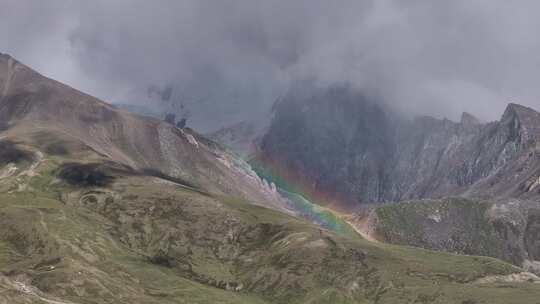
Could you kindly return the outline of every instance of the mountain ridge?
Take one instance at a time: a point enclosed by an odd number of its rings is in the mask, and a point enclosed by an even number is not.
[[[412,120],[402,119],[387,109],[369,110],[353,104],[372,104],[360,93],[348,87],[334,88],[308,99],[297,99],[293,93],[277,105],[273,123],[263,138],[258,157],[264,162],[279,163],[288,168],[289,172],[275,172],[296,180],[305,186],[303,190],[315,197],[322,191],[327,197],[317,200],[324,205],[326,200],[339,209],[354,209],[357,204],[450,196],[463,196],[473,198],[532,198],[531,194],[518,190],[529,180],[540,174],[535,168],[540,163],[533,158],[539,153],[536,146],[540,141],[540,114],[533,109],[510,103],[498,122],[481,123],[470,114],[463,114],[460,122],[428,117],[418,117]],[[509,185],[520,185],[515,189],[510,189]],[[374,179],[365,179],[361,176],[372,176]],[[303,149],[306,145],[312,149]]]
[[[82,92],[45,77],[16,61],[12,57],[5,55],[0,61],[0,80],[6,94],[0,101],[0,118],[5,124],[6,136],[19,136],[39,130],[60,133],[65,136],[78,139],[95,151],[115,161],[139,170],[153,168],[173,177],[196,180],[199,185],[208,191],[236,195],[280,208],[281,202],[278,195],[262,181],[240,160],[222,150],[216,145],[189,129],[180,129],[156,119],[138,115],[116,108]],[[233,179],[245,180],[243,183],[232,184]]]
[[[180,129],[156,119],[141,117],[122,111],[17,65],[5,97],[0,100],[0,116],[8,121],[0,131],[0,221],[5,225],[0,225],[0,302],[19,304],[36,303],[79,304],[132,303],[165,304],[187,303],[200,304],[275,304],[336,303],[351,304],[371,302],[382,304],[407,303],[506,303],[517,300],[523,303],[533,303],[540,297],[539,278],[513,265],[493,258],[462,256],[408,247],[368,242],[356,234],[340,234],[289,215],[275,198],[275,189],[259,179],[246,163],[223,150],[219,145],[189,129]],[[0,60],[0,79],[6,79],[8,60]]]

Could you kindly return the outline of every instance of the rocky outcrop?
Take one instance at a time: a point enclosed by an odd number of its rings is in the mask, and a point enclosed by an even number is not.
[[[377,105],[347,89],[336,88],[306,96],[294,92],[275,106],[276,111],[272,124],[262,140],[258,159],[274,170],[274,174],[282,176],[305,189],[307,193],[311,193],[326,201],[344,202],[352,205],[359,201],[369,200],[380,201],[387,199],[391,187],[391,169],[396,147],[393,120]]]
[[[321,203],[326,203],[342,209],[351,210],[364,203],[451,196],[461,196],[473,198],[532,198],[539,196],[540,184],[540,114],[532,109],[515,104],[509,104],[500,121],[484,123],[465,112],[460,122],[428,117],[419,117],[413,120],[403,118],[392,111],[372,101],[353,89],[343,86],[317,91],[309,95],[292,92],[276,105],[274,119],[260,146],[258,157],[279,175],[301,185],[302,190]]]
[[[206,135],[210,138],[220,143],[242,157],[248,159],[255,153],[257,142],[264,133],[266,127],[264,122],[259,124],[249,121],[241,121],[241,122],[233,124]]]
[[[429,200],[411,201],[375,207],[368,212],[358,213],[351,222],[359,229],[363,229],[370,237],[380,241],[396,244],[416,246],[425,248],[462,254],[489,256],[501,259],[522,267],[531,272],[540,273],[540,243],[538,239],[540,231],[540,202],[513,200],[503,203],[496,203],[485,201],[476,201],[458,198],[447,198],[439,200]],[[368,227],[360,225],[368,220],[370,224]]]

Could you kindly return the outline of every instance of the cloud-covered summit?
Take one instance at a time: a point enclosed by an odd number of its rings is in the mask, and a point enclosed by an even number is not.
[[[124,0],[68,1],[0,0],[0,50],[17,58],[47,75],[112,102],[121,103],[148,104],[152,107],[174,107],[177,102],[190,108],[193,126],[207,130],[246,118],[264,114],[273,102],[296,80],[314,76],[321,83],[347,82],[408,113],[456,117],[463,111],[474,113],[484,119],[496,119],[509,101],[536,107],[540,106],[540,68],[540,36],[535,33],[540,26],[540,5],[537,1],[471,0],[442,1],[352,0],[333,1],[311,0],[269,1],[255,0],[213,1],[208,0],[158,1]],[[147,95],[149,87],[174,88],[166,104]]]

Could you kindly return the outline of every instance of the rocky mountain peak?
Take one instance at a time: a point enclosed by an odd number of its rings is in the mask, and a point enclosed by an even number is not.
[[[520,197],[523,193],[518,189],[521,182],[530,178],[536,166],[533,159],[528,157],[531,148],[540,141],[540,114],[534,110],[517,104],[510,104],[500,121],[484,124],[471,114],[463,112],[460,123],[426,116],[417,117],[412,121],[393,119],[397,116],[388,109],[377,107],[378,103],[366,102],[362,94],[348,94],[333,90],[332,94],[324,92],[319,96],[303,99],[293,96],[287,96],[280,106],[269,130],[262,140],[261,149],[263,156],[288,168],[277,174],[291,175],[293,180],[298,180],[298,175],[303,176],[303,185],[316,185],[304,191],[315,195],[319,192],[332,194],[329,201],[338,201],[345,209],[362,203],[392,201],[453,195],[486,196],[503,195]],[[319,102],[307,113],[301,111],[303,104],[311,104],[315,101]],[[507,176],[512,178],[504,181],[500,176]],[[373,104],[373,108],[359,105]],[[347,96],[340,99],[335,96]]]
[[[85,145],[108,161],[125,166],[136,172],[150,171],[165,176],[187,180],[206,192],[232,195],[244,198],[267,205],[279,200],[271,188],[260,180],[242,161],[192,130],[177,127],[152,118],[139,116],[116,108],[104,102],[44,76],[11,58],[4,61],[2,56],[0,63],[0,131],[8,132],[14,138],[30,139],[47,135],[53,138],[68,131],[71,139]]]
[[[514,103],[509,103],[505,110],[505,111],[500,121],[506,121],[510,119],[516,118],[523,122],[525,122],[540,118],[540,113],[531,108],[521,105]]]
[[[461,124],[467,126],[472,126],[481,124],[481,122],[478,118],[467,112],[463,112],[460,120]]]
[[[19,63],[18,61],[9,55],[8,54],[0,53],[0,65],[5,66],[6,66],[9,64],[10,64],[14,65]],[[0,67],[0,77],[8,71],[3,69],[5,68]]]
[[[521,144],[526,144],[531,141],[540,139],[540,113],[530,108],[514,103],[510,103],[507,107],[500,121],[501,124],[509,127],[512,135],[520,138]]]

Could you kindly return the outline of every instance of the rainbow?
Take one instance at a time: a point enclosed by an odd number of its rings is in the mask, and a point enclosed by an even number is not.
[[[331,195],[307,189],[313,188],[308,186],[302,181],[306,179],[298,178],[298,174],[291,172],[276,162],[259,154],[256,158],[252,159],[249,163],[260,178],[265,180],[269,183],[274,183],[278,191],[289,203],[288,207],[294,211],[297,215],[314,223],[326,229],[334,231],[341,234],[356,234],[353,229],[343,218],[337,211],[322,206],[316,202],[325,202],[325,206],[338,205],[336,200]]]

